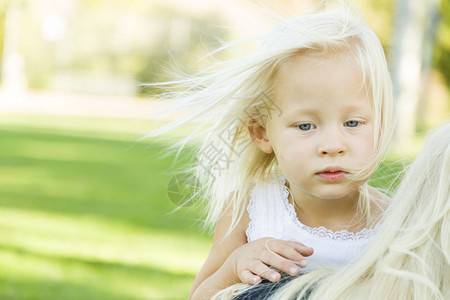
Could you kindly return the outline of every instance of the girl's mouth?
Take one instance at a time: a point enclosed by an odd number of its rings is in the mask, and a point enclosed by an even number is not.
[[[317,173],[316,173],[318,177],[322,180],[326,182],[337,182],[341,181],[345,179],[348,172],[345,171],[340,168],[335,167],[325,168],[324,170]]]

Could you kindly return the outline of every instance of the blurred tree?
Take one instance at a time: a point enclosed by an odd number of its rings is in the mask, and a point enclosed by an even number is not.
[[[435,51],[434,62],[441,71],[446,82],[447,87],[450,87],[450,0],[441,0],[440,11],[440,23],[437,30],[436,39],[436,46]]]
[[[132,96],[140,82],[158,81],[164,79],[165,70],[173,61],[189,72],[197,66],[192,58],[201,55],[203,46],[215,42],[213,37],[224,38],[226,30],[215,25],[221,24],[218,16],[212,15],[187,13],[163,2],[136,0],[116,0],[112,3],[107,0],[67,0],[62,2],[53,0],[30,0],[26,8],[27,17],[23,19],[21,47],[27,58],[27,72],[32,88],[46,88],[53,87],[64,90],[113,94],[122,92],[117,90],[120,85],[128,86],[124,93]]]
[[[433,43],[433,39],[428,37],[433,36],[435,25],[436,11],[439,0],[418,0],[414,1],[408,0],[397,0],[397,4],[395,15],[394,41],[392,46],[390,59],[391,63],[394,92],[395,97],[398,102],[399,116],[399,123],[394,141],[394,145],[399,146],[409,145],[414,137],[417,123],[417,115],[422,86],[421,81],[428,81],[428,78],[424,78],[427,56],[427,49],[432,48]]]

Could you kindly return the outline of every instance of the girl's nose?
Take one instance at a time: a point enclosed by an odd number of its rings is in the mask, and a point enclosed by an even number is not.
[[[343,138],[338,132],[334,131],[333,133],[328,134],[324,136],[321,144],[318,149],[319,153],[319,156],[331,156],[331,157],[344,155],[345,154],[347,149],[343,140]]]

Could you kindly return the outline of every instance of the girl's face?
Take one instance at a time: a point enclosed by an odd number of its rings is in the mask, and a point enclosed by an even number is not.
[[[260,135],[258,146],[267,153],[274,152],[280,167],[290,186],[294,199],[303,198],[338,199],[355,196],[355,191],[367,178],[355,181],[349,180],[349,176],[366,165],[373,156],[374,146],[374,135],[372,123],[372,111],[368,97],[362,83],[362,73],[356,64],[345,56],[340,55],[334,57],[312,56],[297,56],[283,65],[279,70],[274,80],[274,100],[281,113],[271,115]]]

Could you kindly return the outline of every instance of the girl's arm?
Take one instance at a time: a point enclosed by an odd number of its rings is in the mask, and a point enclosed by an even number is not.
[[[206,299],[210,298],[219,291],[235,283],[240,282],[238,277],[234,273],[230,265],[224,266],[225,261],[229,258],[230,254],[236,249],[247,242],[246,232],[249,222],[248,213],[245,211],[241,219],[231,234],[224,238],[231,223],[231,212],[227,212],[216,224],[212,246],[208,257],[194,281],[190,294],[189,299]]]
[[[248,243],[245,231],[248,227],[249,221],[248,213],[245,211],[243,216],[231,234],[224,238],[231,223],[231,213],[228,213],[217,222],[212,247],[209,255],[206,261],[195,280],[190,293],[190,299],[209,299],[219,291],[236,283],[242,283],[255,284],[260,282],[263,277],[273,282],[278,281],[281,277],[279,270],[291,275],[295,275],[299,272],[297,266],[286,260],[292,260],[302,267],[306,267],[306,261],[303,256],[308,256],[313,253],[313,249],[296,242],[289,242],[268,238],[261,239]],[[275,269],[268,267],[272,265]]]

